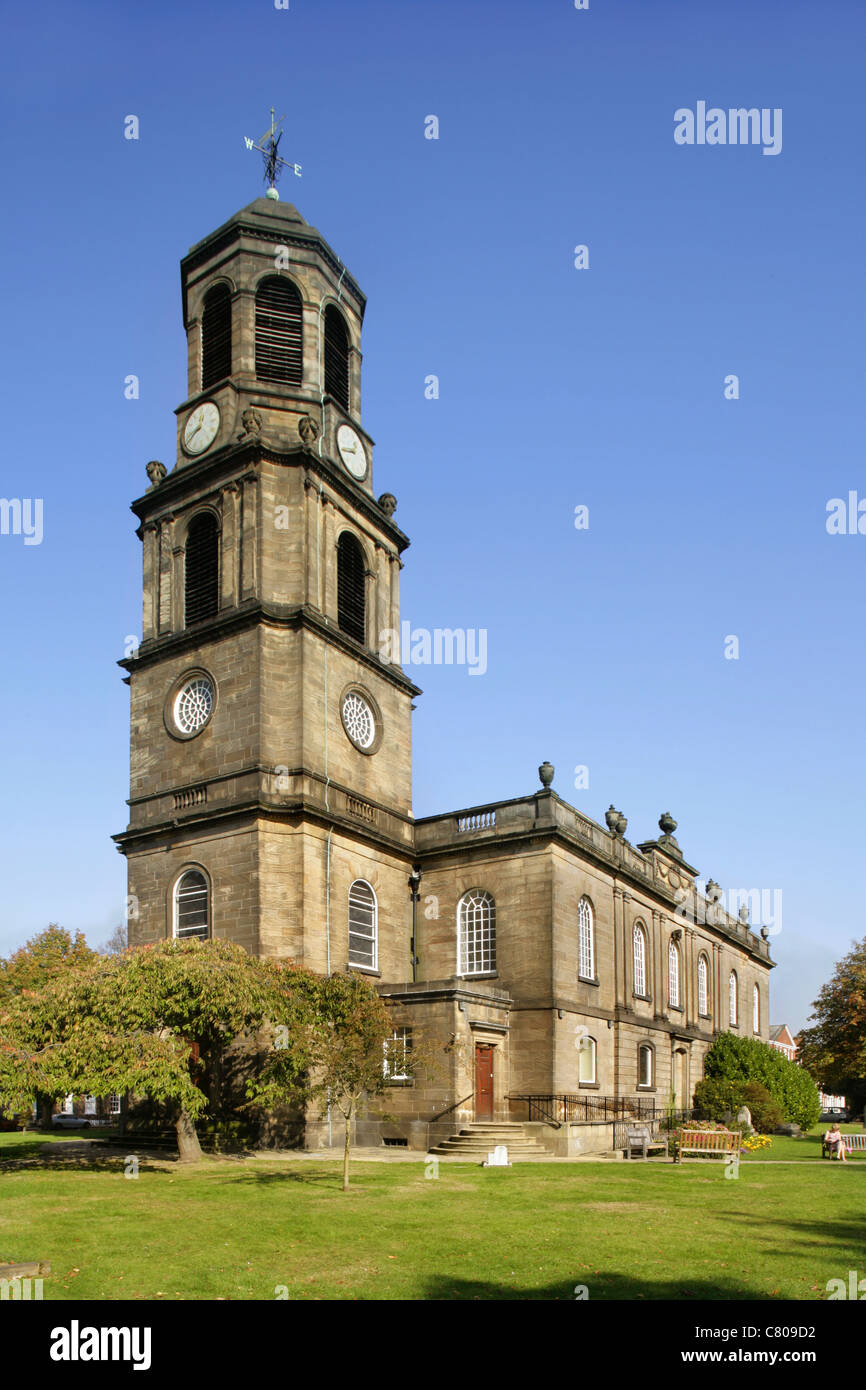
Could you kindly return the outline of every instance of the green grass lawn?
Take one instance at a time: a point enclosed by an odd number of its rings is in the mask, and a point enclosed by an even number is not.
[[[282,1285],[292,1300],[329,1299],[574,1299],[575,1284],[587,1285],[590,1299],[823,1299],[827,1280],[866,1266],[866,1164],[777,1165],[741,1163],[737,1180],[726,1179],[722,1162],[526,1164],[503,1170],[443,1162],[437,1179],[425,1179],[425,1162],[353,1163],[353,1190],[341,1192],[339,1163],[310,1160],[211,1160],[191,1169],[144,1159],[137,1179],[124,1178],[122,1153],[102,1164],[40,1155],[44,1136],[0,1134],[0,1260],[50,1260],[53,1272],[44,1285],[45,1299],[180,1299],[271,1300]]]

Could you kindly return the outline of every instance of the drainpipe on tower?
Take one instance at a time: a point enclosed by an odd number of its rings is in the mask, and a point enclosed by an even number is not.
[[[416,865],[413,868],[408,880],[412,904],[412,925],[411,948],[412,982],[417,982],[417,967],[418,963],[417,946],[417,909],[420,898],[419,890],[422,874],[420,867]]]

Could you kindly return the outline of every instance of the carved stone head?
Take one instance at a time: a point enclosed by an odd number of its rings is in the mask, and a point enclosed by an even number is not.
[[[393,494],[385,492],[378,498],[378,504],[384,513],[390,518],[395,512],[397,505],[397,499]]]
[[[165,465],[161,461],[153,460],[146,464],[146,472],[152,487],[157,487],[167,475],[167,470]]]

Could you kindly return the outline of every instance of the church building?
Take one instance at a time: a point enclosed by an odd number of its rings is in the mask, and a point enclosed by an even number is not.
[[[373,981],[395,1014],[385,1119],[359,1121],[358,1139],[424,1148],[471,1123],[583,1121],[650,1105],[688,1107],[708,1048],[721,1030],[769,1039],[768,941],[722,908],[716,884],[702,897],[665,812],[658,837],[632,845],[624,817],[611,807],[602,826],[558,797],[546,762],[531,793],[419,819],[412,814],[411,712],[420,690],[380,644],[382,633],[400,631],[400,575],[409,541],[396,519],[395,495],[373,489],[373,441],[362,424],[361,341],[366,296],[320,233],[273,194],[256,200],[190,249],[181,264],[183,320],[188,342],[187,397],[177,409],[177,460],[170,470],[155,460],[147,465],[148,489],[133,503],[143,554],[143,633],[137,653],[123,662],[132,696],[129,825],[116,839],[128,862],[132,946],[168,938],[217,937],[321,973],[354,971]],[[424,1081],[407,1075],[405,1055],[420,1036],[454,1040],[449,1073]],[[326,1126],[310,1119],[307,1143],[326,1142]]]

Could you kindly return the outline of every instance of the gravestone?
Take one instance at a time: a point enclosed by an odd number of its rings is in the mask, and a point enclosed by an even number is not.
[[[508,1159],[506,1146],[498,1145],[492,1152],[488,1153],[488,1158],[482,1166],[511,1166]]]
[[[755,1133],[754,1127],[752,1121],[751,1113],[748,1107],[744,1105],[738,1111],[736,1117],[737,1124],[743,1124],[746,1128],[746,1132],[750,1134]]]

